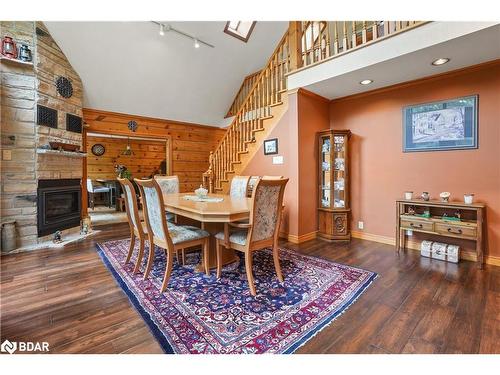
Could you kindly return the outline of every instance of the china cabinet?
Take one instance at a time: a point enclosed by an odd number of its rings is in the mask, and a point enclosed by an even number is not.
[[[350,213],[349,190],[349,139],[351,134],[349,130],[326,130],[318,133],[318,151],[319,155],[318,178],[319,199],[318,206],[319,237],[329,240],[350,240]]]

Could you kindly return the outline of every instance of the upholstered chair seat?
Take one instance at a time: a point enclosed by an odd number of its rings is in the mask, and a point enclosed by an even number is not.
[[[175,245],[179,244],[183,242],[210,237],[209,233],[201,229],[194,227],[190,227],[180,226],[173,224],[169,223],[168,230],[173,243]]]
[[[240,230],[242,231],[238,231],[230,233],[229,238],[229,242],[232,244],[245,245],[247,240],[248,230]],[[220,232],[215,235],[216,240],[217,239],[223,241],[225,237],[224,232]]]

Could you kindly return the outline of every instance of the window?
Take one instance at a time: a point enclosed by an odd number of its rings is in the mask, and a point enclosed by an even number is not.
[[[234,37],[243,41],[244,42],[248,41],[251,34],[256,23],[256,21],[228,21],[225,27],[224,32]]]

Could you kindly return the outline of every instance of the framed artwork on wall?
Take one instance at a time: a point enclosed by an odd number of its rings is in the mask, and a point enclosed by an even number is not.
[[[268,155],[277,154],[278,152],[278,139],[276,138],[272,139],[266,140],[264,142],[264,155]]]
[[[478,95],[464,97],[430,103],[408,106],[403,108],[403,152],[428,151],[454,150],[461,149],[474,149],[478,148]]]

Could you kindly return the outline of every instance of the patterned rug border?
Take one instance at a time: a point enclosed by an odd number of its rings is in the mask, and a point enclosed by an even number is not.
[[[112,266],[99,242],[95,244],[98,251],[98,254],[106,267],[110,271],[118,285],[125,293],[131,303],[141,316],[160,345],[165,354],[175,354],[175,353],[167,338],[163,334],[150,315],[140,303],[137,298],[130,289],[126,283]]]
[[[141,316],[160,345],[165,354],[176,354],[168,340],[154,321],[151,316],[142,305],[126,283],[112,266],[103,249],[100,243],[96,243],[98,254],[106,267],[112,274],[116,282],[123,290],[131,303]],[[300,340],[288,348],[283,354],[292,354],[327,327],[348,310],[351,305],[356,302],[359,298],[373,282],[378,276],[377,272],[367,270],[356,266],[346,265],[346,266],[359,269],[373,274],[365,281],[356,293],[339,308],[330,315],[324,318],[324,321]],[[341,264],[322,257],[315,257],[303,254],[300,255],[307,258],[316,258],[335,263]]]

